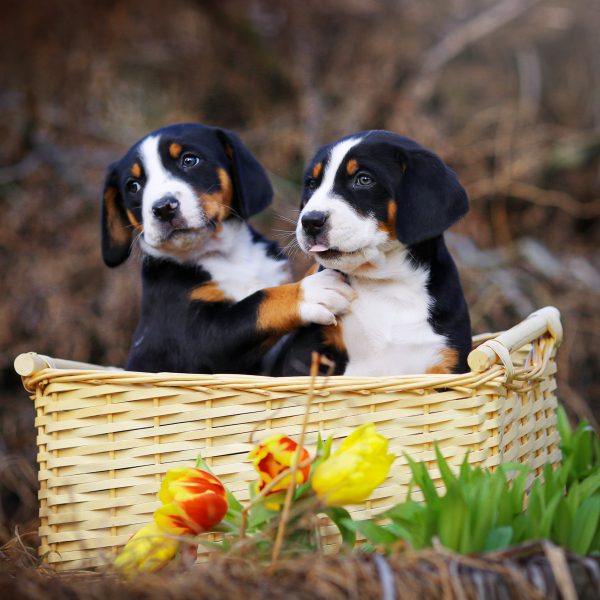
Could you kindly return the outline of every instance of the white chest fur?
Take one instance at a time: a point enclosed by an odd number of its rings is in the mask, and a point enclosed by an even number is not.
[[[238,301],[263,288],[281,285],[289,281],[290,275],[286,261],[279,261],[267,256],[264,244],[253,242],[251,233],[245,224],[240,222],[226,222],[215,240],[209,243],[206,248],[207,253],[198,259],[198,263],[210,274],[213,280],[223,292],[227,298]]]
[[[363,376],[381,376],[425,373],[431,367],[439,361],[440,352],[446,346],[444,337],[434,332],[428,321],[430,298],[427,291],[428,270],[413,266],[408,259],[406,252],[402,251],[387,259],[385,267],[369,277],[350,275],[350,282],[358,297],[352,302],[351,312],[343,317],[341,321],[344,341],[348,352],[349,361],[344,375]]]

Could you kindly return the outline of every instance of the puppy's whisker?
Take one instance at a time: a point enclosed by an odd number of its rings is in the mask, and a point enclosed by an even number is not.
[[[277,218],[281,219],[281,220],[289,222],[294,224],[295,225],[297,221],[297,219],[293,219],[285,215],[279,213],[275,213]]]

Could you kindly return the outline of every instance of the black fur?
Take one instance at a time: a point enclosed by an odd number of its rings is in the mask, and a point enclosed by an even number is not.
[[[257,332],[255,324],[258,307],[265,295],[261,290],[238,302],[216,302],[190,301],[188,297],[191,290],[201,284],[210,281],[210,275],[199,266],[177,264],[171,261],[146,256],[143,261],[142,272],[143,290],[140,321],[135,332],[126,368],[135,371],[167,371],[197,373],[245,373],[256,374],[261,371],[261,362],[265,351],[263,347],[267,335]]]

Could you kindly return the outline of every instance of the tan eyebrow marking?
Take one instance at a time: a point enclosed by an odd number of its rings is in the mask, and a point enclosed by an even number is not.
[[[172,143],[169,147],[169,153],[172,158],[177,159],[180,155],[182,151],[182,147],[180,144],[176,143]]]
[[[321,173],[323,165],[322,161],[321,161],[314,165],[312,172],[312,175],[315,179],[319,177]]]
[[[346,166],[346,170],[348,174],[348,175],[352,175],[358,171],[359,165],[356,159],[353,159],[349,160]]]
[[[136,162],[132,166],[130,170],[131,175],[136,178],[142,177],[141,176],[141,168],[140,164]]]

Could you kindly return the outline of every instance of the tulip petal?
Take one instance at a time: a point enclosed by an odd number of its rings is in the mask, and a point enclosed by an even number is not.
[[[141,528],[128,542],[116,558],[114,564],[123,574],[130,576],[138,572],[153,572],[165,566],[175,557],[179,545],[178,541],[168,538],[156,523],[151,523]]]
[[[258,489],[259,493],[276,478],[289,469],[293,465],[298,447],[297,443],[288,437],[278,434],[268,438],[255,447],[248,455],[259,475]],[[269,490],[269,494],[274,494],[288,489],[292,481],[291,474],[285,477]],[[299,485],[307,481],[310,473],[310,466],[306,466],[296,472],[296,483]],[[299,457],[300,463],[307,461],[311,456],[304,447]]]
[[[312,486],[318,497],[329,506],[340,506],[361,502],[369,497],[377,486],[385,480],[395,456],[391,454],[387,454],[388,442],[386,438],[377,433],[374,424],[369,423],[361,426],[351,433],[342,443],[336,452],[317,466],[312,476]]]

